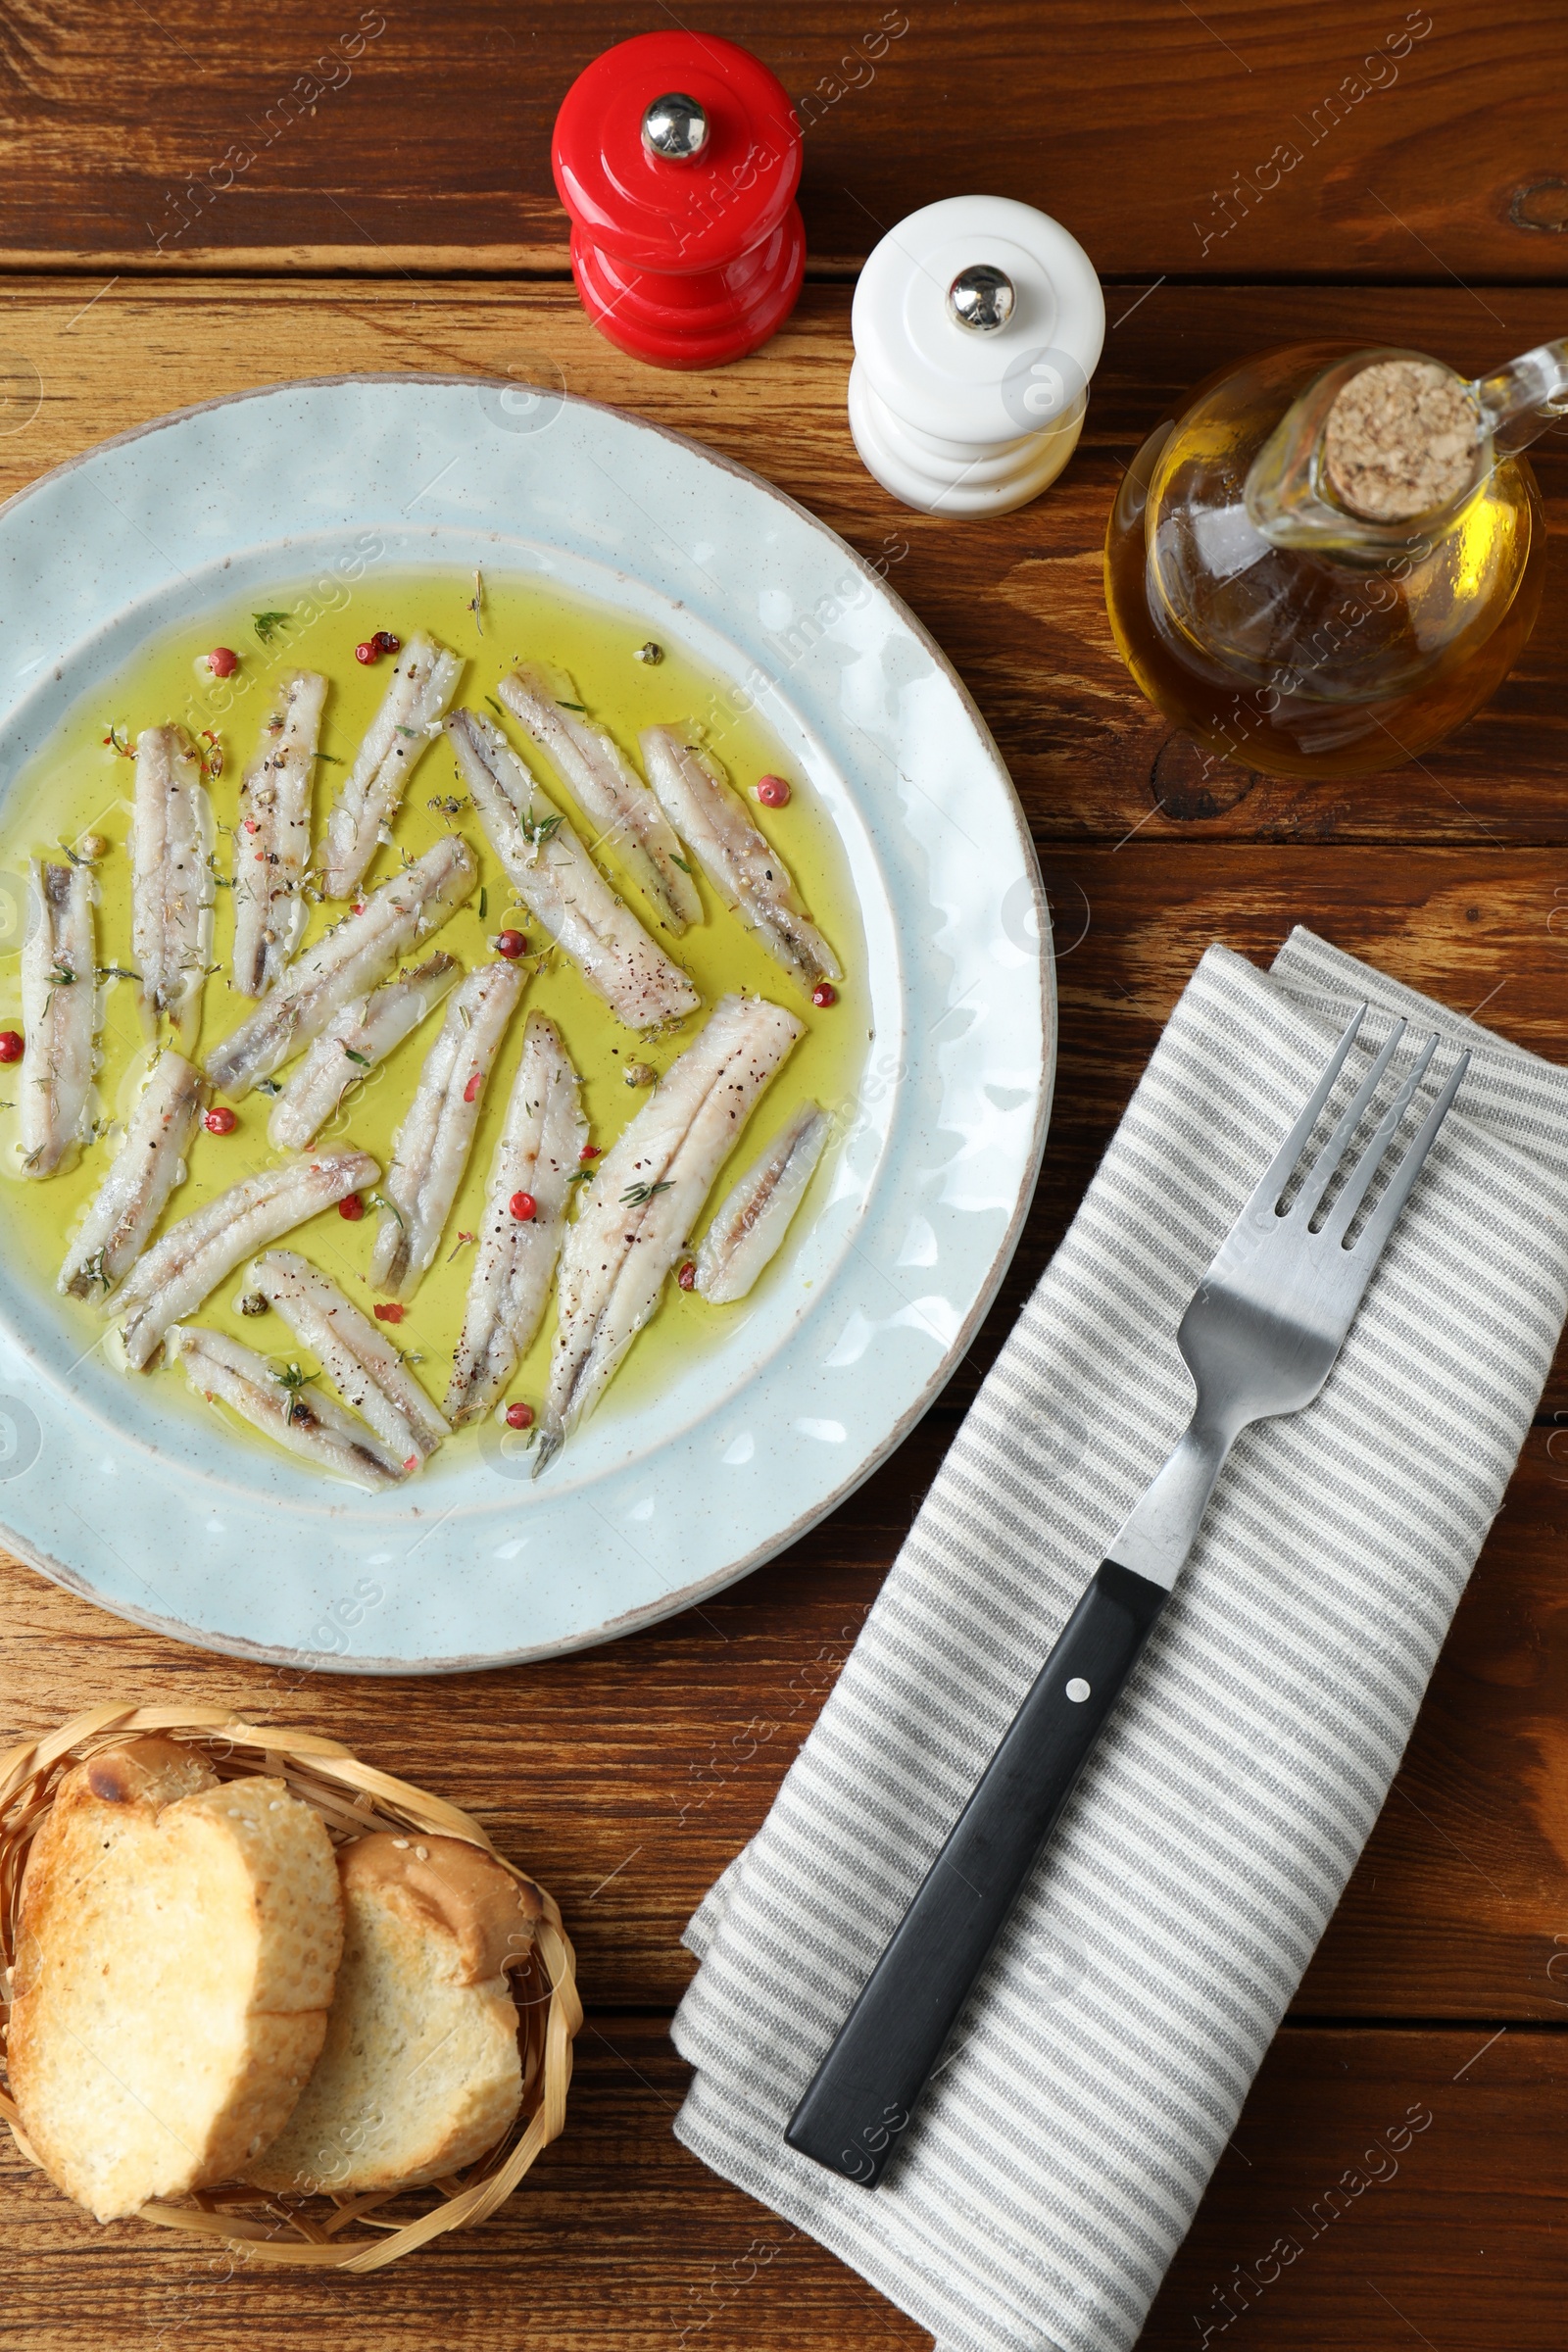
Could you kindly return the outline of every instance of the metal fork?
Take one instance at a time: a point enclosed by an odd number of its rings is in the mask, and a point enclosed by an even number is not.
[[[1370,1278],[1455,1096],[1471,1057],[1464,1053],[1358,1230],[1355,1221],[1440,1040],[1430,1035],[1357,1158],[1346,1159],[1405,1031],[1401,1021],[1380,1051],[1293,1200],[1288,1187],[1360,1029],[1366,1004],[1349,1021],[1302,1111],[1200,1280],[1176,1336],[1198,1393],[1190,1426],[1127,1518],[795,2112],[785,2134],[790,2145],[838,2175],[875,2187],[895,2150],[980,1970],[1066,1801],[1190,1551],[1217,1478],[1238,1434],[1252,1421],[1298,1411],[1318,1396],[1337,1358]]]

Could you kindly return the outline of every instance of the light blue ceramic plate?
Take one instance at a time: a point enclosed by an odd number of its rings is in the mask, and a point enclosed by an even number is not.
[[[90,1353],[0,1250],[0,1535],[37,1569],[121,1615],[214,1649],[352,1671],[429,1672],[543,1657],[630,1632],[731,1583],[812,1526],[876,1466],[932,1401],[969,1342],[1012,1253],[1041,1162],[1054,1069],[1054,994],[1044,905],[1022,811],[990,735],[942,654],[879,576],[823,525],[764,481],[633,416],[504,383],[433,378],[356,378],[298,384],[191,410],[91,452],[0,509],[0,778],[11,778],[81,694],[118,669],[138,640],[247,587],[361,562],[368,533],[389,565],[489,566],[541,575],[622,608],[752,696],[839,826],[860,905],[871,975],[874,1044],[825,1207],[718,1348],[677,1373],[634,1414],[601,1413],[536,1485],[514,1439],[447,1449],[407,1491],[367,1498],[228,1437],[218,1417],[172,1417],[156,1393]]]

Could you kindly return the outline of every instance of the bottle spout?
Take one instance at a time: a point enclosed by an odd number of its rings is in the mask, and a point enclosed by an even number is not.
[[[1358,352],[1322,372],[1301,394],[1258,453],[1246,481],[1246,505],[1254,528],[1272,544],[1369,562],[1448,528],[1485,482],[1499,460],[1522,449],[1568,411],[1568,342],[1567,338],[1542,345],[1494,372],[1468,382],[1444,364],[1419,353],[1385,349]]]
[[[1528,446],[1550,425],[1568,415],[1568,338],[1558,338],[1538,346],[1497,370],[1476,379],[1468,388],[1476,402],[1486,431],[1497,455],[1511,454]]]

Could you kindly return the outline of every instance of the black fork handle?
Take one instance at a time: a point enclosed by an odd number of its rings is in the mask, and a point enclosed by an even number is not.
[[[880,2180],[985,1961],[1052,1831],[1168,1595],[1165,1588],[1108,1559],[1100,1566],[791,2119],[785,2135],[789,2145],[840,2176],[872,2188]]]

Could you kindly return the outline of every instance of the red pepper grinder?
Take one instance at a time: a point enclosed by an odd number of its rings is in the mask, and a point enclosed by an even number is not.
[[[630,38],[600,55],[571,85],[558,116],[552,144],[555,183],[572,220],[571,259],[579,294],[594,324],[626,353],[660,367],[706,369],[741,358],[774,334],[795,306],[805,271],[805,232],[795,196],[802,169],[802,138],[790,100],[775,76],[753,54],[726,39],[662,30]]]

